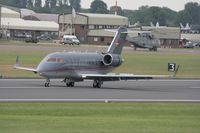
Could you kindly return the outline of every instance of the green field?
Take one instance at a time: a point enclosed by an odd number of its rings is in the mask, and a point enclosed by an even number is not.
[[[93,133],[200,133],[200,104],[180,104],[158,103],[147,103],[149,104],[141,103],[74,103],[7,103],[0,103],[0,132],[5,133],[56,133]]]
[[[195,49],[196,53],[184,53],[185,49],[177,49],[178,53],[174,52],[168,52],[170,53],[164,52],[165,53],[159,52],[137,51],[129,51],[123,50],[123,57],[125,60],[122,66],[116,69],[114,72],[119,73],[123,73],[144,74],[156,74],[165,75],[172,74],[167,71],[167,63],[175,63],[180,64],[180,68],[177,77],[180,78],[200,78],[200,52],[196,52],[200,50],[200,49]],[[57,48],[64,49],[69,48],[73,50],[87,49],[87,47],[83,47],[57,46],[36,44],[12,43],[7,46],[13,46],[13,49],[6,49],[4,46],[4,50],[0,48],[0,76],[7,77],[39,77],[39,76],[29,72],[18,70],[12,69],[15,62],[16,56],[19,55],[20,57],[20,62],[23,66],[36,68],[39,62],[48,54],[56,50],[51,49]],[[93,49],[95,52],[95,46]],[[49,48],[51,50],[46,50]]]

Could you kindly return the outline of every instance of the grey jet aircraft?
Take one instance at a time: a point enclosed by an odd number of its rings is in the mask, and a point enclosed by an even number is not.
[[[169,75],[145,75],[123,74],[109,74],[112,70],[121,65],[123,61],[121,54],[128,32],[127,33],[127,28],[123,27],[120,27],[116,32],[116,33],[107,51],[108,52],[96,53],[91,53],[69,52],[60,52],[52,53],[48,55],[41,61],[36,69],[32,68],[21,67],[19,64],[19,59],[18,55],[16,59],[16,63],[13,68],[30,71],[36,73],[45,78],[46,78],[45,87],[49,87],[50,85],[50,79],[56,79],[54,78],[64,79],[63,81],[65,82],[67,87],[74,87],[75,82],[78,82],[83,81],[86,79],[93,80],[93,87],[96,88],[101,88],[102,85],[104,81],[109,81],[130,80],[147,79],[151,79],[155,77],[159,77],[163,78],[165,77],[169,77]]]

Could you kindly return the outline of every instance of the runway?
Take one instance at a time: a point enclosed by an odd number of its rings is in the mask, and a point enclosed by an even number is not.
[[[101,101],[110,102],[110,101],[117,102],[200,102],[200,80],[152,80],[130,81],[108,82],[104,82],[102,88],[92,88],[92,81],[88,81],[77,83],[76,82],[75,87],[71,88],[66,87],[64,83],[61,83],[61,80],[51,80],[51,87],[45,89],[44,85],[45,79],[0,79],[0,101],[3,102],[103,102]]]

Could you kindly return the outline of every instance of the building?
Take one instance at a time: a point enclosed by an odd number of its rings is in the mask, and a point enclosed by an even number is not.
[[[105,31],[105,29],[116,29],[120,26],[124,26],[128,27],[128,18],[122,16],[110,14],[101,14],[83,13],[78,13],[74,14],[60,14],[58,18],[59,26],[59,33],[60,37],[61,37],[66,34],[73,34],[77,36],[79,40],[83,43],[96,44],[110,44],[115,33]]]
[[[179,43],[181,36],[181,31],[179,27],[160,27],[158,28],[154,28],[152,31],[152,32],[155,37],[155,38],[159,38],[161,43],[161,47],[168,48],[179,48]]]
[[[21,18],[25,20],[29,20],[42,21],[52,21],[56,23],[58,23],[58,15],[60,14],[53,14],[41,13],[37,13],[31,10],[27,9],[22,9],[20,10],[21,16]]]
[[[46,34],[50,34],[56,36],[58,36],[58,31],[59,27],[58,23],[51,21],[39,21],[29,20],[25,20],[21,18],[20,9],[19,12],[8,7],[0,6],[0,31],[1,37],[4,37],[12,39],[22,38],[27,34],[34,36],[38,36],[45,33]]]

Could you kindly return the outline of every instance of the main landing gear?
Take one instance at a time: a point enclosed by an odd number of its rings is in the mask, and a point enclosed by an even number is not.
[[[50,79],[46,79],[45,87],[50,87]]]
[[[95,80],[94,80],[93,84],[93,88],[101,88],[101,86],[103,83],[103,81]]]
[[[74,87],[74,84],[76,83],[72,82],[66,82],[66,86],[69,87]]]
[[[74,81],[66,78],[66,80],[65,78],[63,82],[65,82],[67,87],[74,87],[75,83]]]

